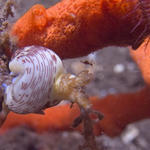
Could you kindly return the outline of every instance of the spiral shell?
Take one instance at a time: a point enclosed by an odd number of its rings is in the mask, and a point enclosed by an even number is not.
[[[54,101],[52,95],[51,97],[52,92],[53,84],[59,75],[64,72],[63,65],[61,60],[54,52],[49,49],[43,47],[37,46],[29,46],[18,50],[14,55],[10,63],[9,62],[9,67],[12,75],[13,75],[17,76],[13,78],[12,83],[13,84],[7,85],[5,92],[5,100],[4,98],[5,103],[9,109],[9,110],[13,111],[17,113],[31,113],[35,112],[36,113],[40,112],[47,103],[50,102]]]

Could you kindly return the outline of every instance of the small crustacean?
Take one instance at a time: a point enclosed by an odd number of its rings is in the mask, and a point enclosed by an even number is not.
[[[1,112],[7,116],[6,110],[7,112],[11,111],[22,114],[33,113],[42,113],[45,108],[51,107],[57,104],[63,100],[69,100],[73,103],[76,102],[82,109],[89,110],[91,106],[88,99],[83,90],[83,88],[91,79],[91,74],[86,71],[81,72],[80,74],[76,76],[65,72],[62,61],[54,52],[47,48],[39,46],[30,46],[22,48],[16,51],[9,64],[10,74],[12,80],[9,85],[5,83],[3,85],[5,89],[5,93],[3,103],[3,107]],[[81,121],[81,116],[80,119]]]

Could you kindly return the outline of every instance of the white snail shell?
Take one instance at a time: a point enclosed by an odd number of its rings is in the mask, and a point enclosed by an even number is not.
[[[5,94],[5,100],[4,98],[5,103],[9,109],[9,110],[13,111],[17,113],[33,113],[33,112],[37,113],[41,111],[42,109],[48,102],[53,101],[51,94],[54,81],[63,71],[64,73],[63,65],[61,59],[52,51],[51,50],[44,47],[36,46],[29,46],[18,50],[14,55],[10,63],[9,62],[9,66],[11,73],[16,75],[16,77],[12,80],[12,84],[11,84],[6,87]]]

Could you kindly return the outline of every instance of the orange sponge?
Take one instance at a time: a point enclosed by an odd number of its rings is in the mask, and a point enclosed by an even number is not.
[[[42,5],[36,4],[13,25],[11,32],[11,37],[17,37],[17,46],[21,47],[29,45],[39,45],[47,47],[53,50],[62,58],[67,58],[74,57],[83,56],[89,53],[105,46],[115,45],[122,46],[132,45],[135,49],[138,47],[141,41],[146,35],[150,33],[148,28],[144,28],[146,23],[143,19],[141,8],[138,0],[64,0],[46,10]],[[144,0],[147,4],[149,0]],[[142,36],[143,29],[145,31]]]

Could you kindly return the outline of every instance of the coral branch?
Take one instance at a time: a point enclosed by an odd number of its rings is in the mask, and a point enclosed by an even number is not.
[[[149,39],[148,37],[145,41],[140,47],[137,51],[133,51],[131,48],[130,53],[132,57],[135,61],[139,67],[142,73],[142,75],[145,81],[149,86],[150,84],[150,44]]]
[[[115,136],[121,133],[121,131],[125,128],[127,124],[143,119],[148,118],[150,117],[150,110],[149,112],[150,104],[150,89],[149,87],[145,87],[144,89],[138,92],[131,94],[110,95],[103,99],[95,98],[97,97],[90,98],[91,101],[93,105],[93,108],[103,113],[105,117],[100,122],[95,124],[94,129],[95,134],[98,135],[102,133],[103,132],[108,135],[111,136]],[[47,131],[72,130],[71,126],[73,121],[79,114],[79,110],[77,105],[74,105],[71,109],[69,105],[65,105],[63,106],[59,106],[48,109],[45,111],[46,115],[38,115],[34,114],[26,115],[20,115],[12,113],[12,112],[9,114],[7,119],[3,126],[0,130],[2,132],[8,129],[16,126],[25,124],[28,125],[35,130],[39,132]],[[80,127],[77,129],[81,129],[81,125]]]

